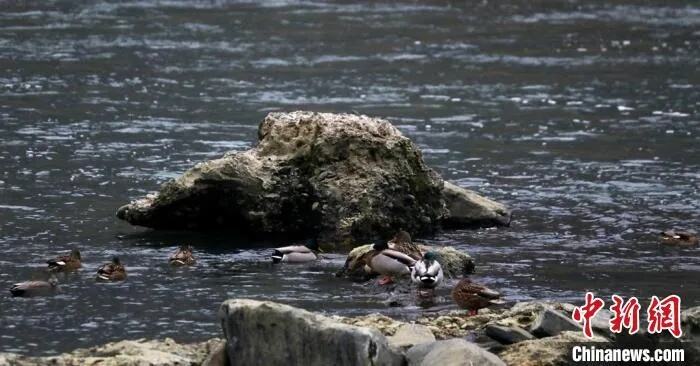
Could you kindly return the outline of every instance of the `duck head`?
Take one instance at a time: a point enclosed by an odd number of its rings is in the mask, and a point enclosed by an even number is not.
[[[72,249],[72,250],[70,254],[70,257],[73,259],[81,260],[81,256],[80,251],[76,248]]]
[[[380,239],[379,239],[375,241],[372,247],[373,250],[378,251],[382,251],[388,249],[389,249],[388,242],[384,240]]]
[[[112,263],[116,265],[121,265],[119,257],[115,256],[112,259]]]
[[[319,245],[318,240],[315,238],[311,238],[310,240],[309,238],[305,244],[306,247],[316,252],[317,252],[321,251]]]
[[[423,259],[427,262],[437,261],[437,255],[436,253],[432,251],[429,251],[424,254]]]

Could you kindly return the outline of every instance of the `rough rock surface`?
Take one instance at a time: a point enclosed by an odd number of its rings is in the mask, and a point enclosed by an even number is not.
[[[272,302],[264,302],[252,300],[227,300],[220,308],[219,315],[227,342],[227,351],[231,365],[251,365],[289,365],[291,359],[293,364],[313,366],[318,365],[403,365],[404,359],[400,352],[390,347],[385,336],[373,329],[356,327],[341,323],[327,317],[289,306]]]
[[[556,336],[520,342],[507,347],[497,355],[507,364],[513,366],[561,366],[570,364],[570,360],[569,353],[572,347],[572,343],[608,342],[606,338],[596,336],[592,339],[587,339],[581,331],[564,331]]]
[[[491,338],[503,344],[512,344],[527,340],[530,340],[535,338],[533,335],[521,328],[516,326],[511,327],[494,324],[490,324],[485,327],[485,334]]]
[[[419,344],[435,342],[436,338],[427,326],[415,324],[405,324],[398,328],[393,336],[388,337],[388,340],[391,345],[397,348],[405,349]]]
[[[0,366],[41,366],[49,364],[61,366],[81,366],[85,365],[92,366],[140,366],[144,365],[155,366],[185,365],[220,366],[225,366],[225,364],[211,361],[204,363],[208,359],[212,359],[212,355],[225,342],[220,339],[213,339],[205,342],[193,344],[179,344],[171,339],[165,339],[164,341],[128,340],[111,343],[87,349],[78,349],[70,353],[49,357],[30,357],[13,354],[0,353]]]
[[[432,251],[437,254],[436,260],[441,264],[445,276],[449,278],[460,278],[467,274],[473,273],[475,266],[472,257],[451,247],[440,247],[419,245],[419,249],[423,252]],[[367,257],[365,255],[371,251],[373,245],[363,245],[357,247],[350,251],[348,255],[344,266],[338,274],[340,276],[346,276],[354,279],[365,280],[369,278],[369,276],[364,269]]]
[[[134,201],[118,209],[117,216],[131,224],[155,228],[179,229],[233,228],[254,234],[305,235],[319,235],[327,248],[329,242],[349,244],[358,239],[369,239],[378,235],[390,235],[400,228],[415,234],[432,232],[444,223],[451,225],[508,225],[511,215],[503,205],[451,184],[446,185],[438,174],[424,163],[420,149],[386,120],[354,115],[304,112],[286,113],[270,113],[259,126],[257,147],[241,152],[229,152],[219,159],[199,163],[178,178],[163,185],[159,192]]]
[[[554,336],[564,331],[581,331],[581,326],[566,315],[559,311],[547,308],[542,311],[531,326],[529,332],[538,337],[543,337]]]
[[[417,345],[407,351],[406,356],[409,366],[429,366],[438,365],[469,366],[473,365],[494,366],[505,366],[505,364],[495,355],[481,348],[475,344],[462,339],[452,339]]]

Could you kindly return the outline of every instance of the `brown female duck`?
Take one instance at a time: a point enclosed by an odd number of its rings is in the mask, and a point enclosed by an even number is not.
[[[500,294],[497,292],[479,284],[472,282],[469,278],[464,278],[458,282],[452,291],[452,298],[459,307],[469,310],[469,315],[476,315],[479,309],[481,309],[500,302],[495,301],[500,298]]]
[[[114,256],[111,263],[107,263],[98,269],[97,274],[97,279],[107,281],[123,281],[126,277],[126,272],[125,268],[121,263],[118,257]]]
[[[420,260],[424,255],[416,244],[412,242],[412,238],[408,232],[401,230],[399,230],[395,235],[388,243],[390,249],[403,253],[409,256],[415,260]]]
[[[661,233],[661,240],[662,244],[684,247],[693,247],[698,245],[700,241],[699,240],[697,234],[687,231],[682,231],[668,230]]]
[[[193,255],[193,251],[191,245],[181,245],[169,258],[169,264],[176,266],[184,266],[195,265],[196,261]]]
[[[49,271],[56,272],[64,272],[76,270],[81,267],[81,257],[80,253],[78,249],[73,249],[70,254],[56,257],[47,261]]]

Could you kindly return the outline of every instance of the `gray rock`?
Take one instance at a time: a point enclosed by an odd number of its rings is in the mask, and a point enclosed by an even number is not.
[[[381,235],[390,235],[400,228],[415,234],[432,232],[443,224],[462,226],[506,225],[510,220],[510,213],[503,205],[451,184],[446,184],[438,174],[426,165],[417,146],[386,120],[348,114],[299,112],[270,113],[259,126],[257,146],[246,151],[226,153],[222,158],[197,164],[178,178],[164,184],[159,192],[134,201],[117,209],[117,216],[131,224],[162,229],[183,229],[234,228],[258,234],[301,235],[319,235],[326,250],[341,245],[348,247],[361,239],[369,239]]]
[[[213,346],[206,358],[202,363],[201,366],[230,366],[229,362],[228,357],[226,350],[226,342],[221,342]]]
[[[388,337],[389,344],[394,347],[399,348],[409,348],[415,345],[434,342],[436,339],[431,330],[427,326],[415,324],[405,324],[398,328],[393,336]]]
[[[505,366],[505,364],[495,355],[464,339],[451,339],[430,343],[417,345],[409,349],[406,354],[406,358],[409,366],[426,366],[443,365],[458,366],[462,365],[467,366],[479,365],[486,366]]]
[[[533,323],[530,329],[530,333],[540,338],[557,335],[563,331],[581,330],[581,326],[564,314],[558,311],[546,307],[539,315]]]
[[[503,326],[495,324],[490,324],[485,327],[485,334],[504,345],[512,344],[527,340],[536,338],[531,334],[523,329],[519,327],[511,327]]]
[[[312,366],[317,365],[402,365],[405,359],[398,351],[390,347],[385,337],[375,329],[356,327],[338,322],[330,318],[286,305],[276,303],[251,300],[228,300],[221,305],[219,315],[227,342],[227,351],[230,365],[267,365],[271,366],[292,364]]]
[[[588,344],[592,342],[601,343],[605,343],[609,341],[602,337],[595,336],[591,339],[587,339],[581,331],[564,331],[555,336],[538,339],[524,341],[505,347],[503,351],[499,352],[498,355],[507,365],[528,366],[558,366],[571,365],[570,353],[572,348],[572,344]]]
[[[67,365],[126,366],[139,366],[143,365],[156,366],[187,365],[200,365],[208,359],[215,350],[220,348],[226,343],[222,340],[216,339],[194,344],[179,344],[172,339],[158,340],[142,340],[127,340],[110,343],[85,349],[77,349],[72,352],[55,356],[41,357],[35,357],[4,353],[0,355],[0,365],[23,366]],[[223,366],[226,364],[214,363],[207,366]]]

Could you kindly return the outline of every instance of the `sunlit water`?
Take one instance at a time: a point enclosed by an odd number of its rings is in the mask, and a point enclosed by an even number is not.
[[[669,227],[700,228],[699,206],[700,7],[658,0],[656,5],[534,1],[527,5],[499,1],[468,4],[431,1],[346,3],[176,1],[72,4],[43,2],[5,2],[0,9],[0,289],[0,351],[47,354],[124,338],[167,337],[189,342],[220,335],[215,313],[222,300],[234,297],[271,299],[333,314],[361,314],[378,311],[406,318],[453,306],[443,297],[433,309],[386,307],[386,295],[332,276],[345,260],[341,253],[312,266],[272,267],[266,260],[267,248],[280,243],[251,242],[228,234],[160,233],[132,227],[114,218],[116,207],[155,189],[197,162],[253,145],[258,123],[269,111],[302,109],[361,113],[388,118],[423,149],[426,161],[448,179],[507,204],[515,211],[511,228],[445,232],[426,241],[465,249],[477,259],[477,279],[503,292],[510,301],[541,299],[579,301],[587,289],[605,296],[616,293],[643,298],[677,292],[687,306],[700,304],[698,249],[678,250],[659,247],[655,232]],[[15,299],[6,290],[13,282],[37,277],[48,258],[68,251],[79,246],[84,256],[84,270],[60,279],[61,291],[54,297]],[[115,254],[128,266],[128,281],[116,284],[95,284],[94,270]],[[164,261],[178,243],[193,243],[200,262],[194,268],[172,269]]]

